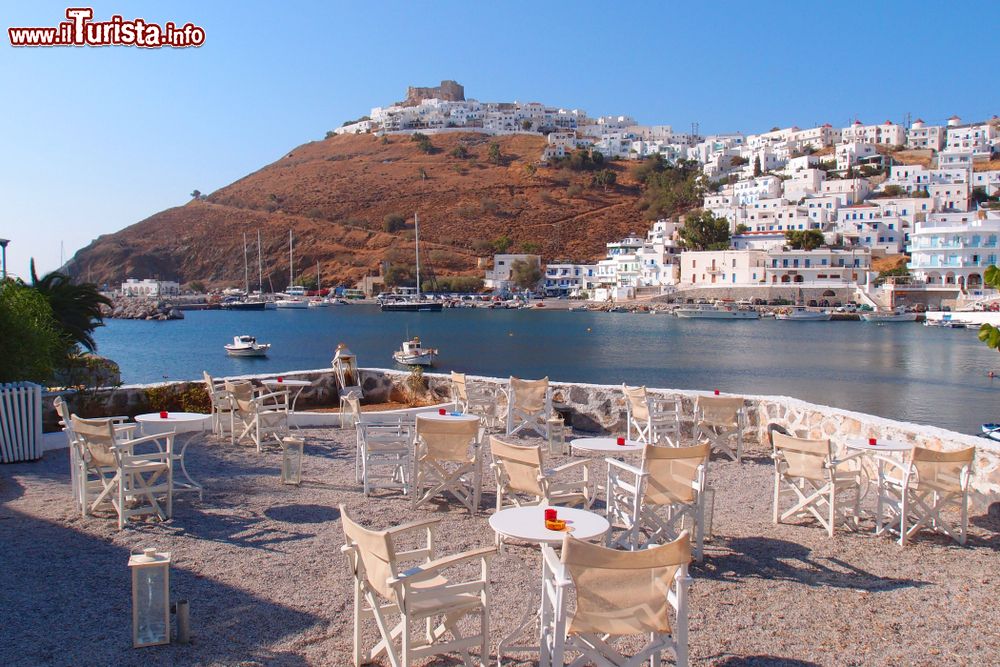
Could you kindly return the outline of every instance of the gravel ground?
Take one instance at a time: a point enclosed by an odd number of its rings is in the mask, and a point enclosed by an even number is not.
[[[192,493],[177,497],[172,521],[139,523],[119,533],[111,516],[81,518],[70,507],[67,449],[49,452],[41,462],[0,466],[0,665],[350,665],[352,587],[341,546],[338,504],[345,503],[353,517],[379,528],[427,516],[441,518],[436,540],[440,554],[493,544],[485,512],[472,518],[454,502],[414,513],[397,492],[386,490],[367,500],[353,482],[353,431],[308,430],[304,482],[300,488],[280,485],[278,449],[263,454],[216,439],[193,443],[188,451],[189,470],[207,489],[202,503]],[[690,660],[697,665],[846,665],[997,664],[1000,648],[996,597],[1000,584],[1000,520],[973,515],[968,547],[926,534],[906,549],[873,534],[840,532],[831,540],[815,524],[774,526],[770,521],[771,461],[758,449],[741,465],[714,459],[709,474],[717,493],[714,532],[703,563],[693,565],[690,610]],[[172,598],[190,600],[193,643],[135,650],[130,647],[130,579],[126,565],[129,553],[150,545],[173,553]],[[493,644],[514,625],[539,588],[539,550],[515,544],[492,561]],[[492,478],[487,471],[483,507],[493,506]],[[538,655],[515,654],[513,665],[535,665]],[[454,665],[454,658],[439,658],[425,664]],[[365,638],[373,643],[377,633],[370,627]],[[594,461],[602,477],[604,464]]]

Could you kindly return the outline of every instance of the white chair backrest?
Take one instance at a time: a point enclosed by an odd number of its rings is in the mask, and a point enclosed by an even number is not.
[[[929,486],[948,491],[959,492],[963,491],[969,476],[966,471],[970,471],[975,454],[975,447],[954,451],[938,451],[914,446],[909,457],[911,463],[916,472],[916,487]]]
[[[617,635],[648,633],[667,633],[671,631],[669,592],[679,569],[691,561],[691,553],[688,534],[684,531],[676,541],[639,551],[623,551],[612,549],[575,539],[568,535],[564,538],[561,559],[574,583],[577,601],[577,609],[570,622],[569,633],[595,633]]]
[[[708,442],[688,447],[665,447],[648,444],[644,447],[642,468],[648,475],[645,484],[643,502],[656,505],[670,504],[675,502],[690,503],[696,501],[696,492],[692,484],[699,479],[699,467],[706,463],[710,454],[711,446]]]
[[[787,469],[784,473],[788,476],[816,480],[828,479],[830,473],[827,465],[832,459],[832,446],[830,440],[820,439],[805,439],[783,434],[775,431],[772,435],[775,451],[787,464]]]
[[[418,416],[416,422],[416,431],[417,437],[422,446],[421,456],[438,461],[473,461],[476,453],[472,451],[471,445],[478,441],[479,421],[459,420],[452,421],[422,418]]]
[[[544,492],[538,479],[542,472],[542,454],[540,446],[522,446],[506,443],[491,435],[490,440],[490,447],[493,460],[504,472],[508,479],[508,490],[526,493],[537,496],[543,496]]]
[[[523,380],[511,376],[509,383],[511,394],[510,400],[516,409],[532,414],[542,413],[546,407],[549,384],[548,377],[537,380]]]
[[[118,464],[112,448],[116,441],[113,421],[109,419],[83,419],[71,414],[72,429],[80,446],[83,451],[84,459],[90,465],[104,467],[112,467]]]
[[[737,426],[739,414],[745,405],[742,397],[700,396],[697,400],[697,405],[701,421],[706,424],[733,428]]]

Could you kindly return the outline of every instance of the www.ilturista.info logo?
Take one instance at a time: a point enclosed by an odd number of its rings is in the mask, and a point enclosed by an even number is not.
[[[65,13],[67,20],[54,27],[9,27],[8,32],[11,45],[15,47],[94,46],[134,46],[148,48],[170,47],[174,48],[199,47],[205,42],[205,30],[189,22],[180,27],[170,21],[162,25],[147,22],[141,18],[127,20],[119,15],[114,15],[107,21],[93,21],[93,8],[68,8]]]

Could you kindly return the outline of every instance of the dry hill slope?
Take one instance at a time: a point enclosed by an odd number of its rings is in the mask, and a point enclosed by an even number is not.
[[[201,280],[213,286],[243,283],[243,231],[253,244],[259,229],[263,239],[265,273],[277,289],[286,286],[288,273],[287,230],[294,232],[296,276],[315,277],[317,261],[321,262],[323,283],[349,282],[377,269],[381,260],[412,264],[412,213],[420,213],[422,253],[437,274],[482,274],[476,266],[476,256],[490,255],[483,243],[507,234],[513,240],[512,251],[536,243],[546,261],[557,259],[592,260],[604,255],[604,244],[632,231],[642,233],[645,227],[639,206],[640,191],[623,165],[614,165],[620,183],[607,190],[589,187],[590,174],[539,167],[533,176],[525,166],[536,163],[544,144],[542,138],[524,135],[494,138],[467,133],[432,136],[433,154],[424,153],[409,136],[390,136],[386,140],[370,135],[340,136],[299,146],[279,160],[199,200],[161,212],[116,233],[100,237],[73,257],[67,270],[112,285],[125,278],[157,276],[182,282]],[[384,217],[395,212],[409,217],[409,228],[391,234],[383,231]],[[496,166],[486,159],[490,141],[500,143],[503,162]],[[250,248],[252,284],[256,282],[256,248]],[[469,158],[454,157],[451,152],[460,145],[467,148]]]

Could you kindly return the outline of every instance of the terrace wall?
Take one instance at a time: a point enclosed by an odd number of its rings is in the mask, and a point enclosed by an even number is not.
[[[994,505],[1000,509],[1000,442],[930,426],[896,421],[871,415],[814,404],[788,397],[778,396],[744,395],[747,405],[748,422],[747,435],[758,442],[766,442],[766,426],[774,422],[803,437],[828,438],[838,443],[850,438],[897,440],[937,450],[952,450],[972,446],[978,448],[973,483],[973,506],[982,511]],[[555,408],[575,430],[590,433],[622,432],[625,426],[624,405],[620,386],[553,382]],[[177,382],[148,385],[130,385],[86,395],[66,395],[73,409],[83,416],[131,415],[163,409],[165,397],[178,397],[193,389],[193,395],[204,385],[200,382]],[[411,375],[407,372],[384,369],[360,369],[365,403],[406,402],[410,396],[408,385]],[[284,378],[310,379],[314,384],[302,391],[296,409],[337,406],[337,380],[330,368],[285,373]],[[449,375],[426,372],[423,376],[426,387],[420,394],[423,401],[437,402],[449,396]],[[665,397],[680,397],[686,414],[692,414],[698,397],[709,393],[689,390],[651,389],[652,393]],[[46,430],[57,430],[57,421],[51,401],[56,394],[48,394],[44,401]],[[468,376],[475,380],[505,388],[506,379]],[[231,379],[258,379],[275,377],[271,374],[246,376]]]

